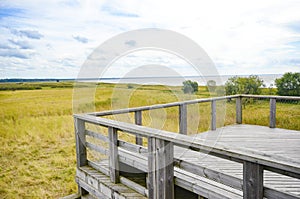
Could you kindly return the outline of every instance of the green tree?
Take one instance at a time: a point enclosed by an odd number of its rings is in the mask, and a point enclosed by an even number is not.
[[[275,80],[275,83],[277,87],[277,93],[278,95],[295,96],[300,96],[300,73],[295,73],[287,72],[289,73],[285,73],[282,77]]]
[[[207,89],[211,92],[215,92],[216,88],[216,81],[212,80],[208,80],[207,83]]]
[[[183,86],[182,89],[184,93],[193,93],[198,91],[198,83],[196,81],[194,82],[190,80],[187,80],[183,82]]]
[[[260,94],[261,92],[260,88],[264,86],[263,81],[258,76],[254,75],[250,75],[249,77],[237,77],[237,76],[227,79],[229,80],[225,83],[225,87],[226,95],[243,94]]]

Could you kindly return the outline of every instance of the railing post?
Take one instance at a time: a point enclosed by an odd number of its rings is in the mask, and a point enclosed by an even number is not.
[[[212,131],[216,130],[216,102],[217,101],[213,100],[211,102],[211,130],[214,130]]]
[[[149,192],[149,199],[174,199],[174,184],[173,180],[174,176],[173,157],[174,153],[173,148],[173,143],[159,139],[149,137],[148,140],[148,180],[147,185]]]
[[[85,143],[86,143],[85,128],[85,123],[84,121],[77,118],[74,118],[75,133],[76,145],[76,158],[77,168],[87,165],[87,155]],[[78,185],[78,193],[82,196],[86,194],[88,192]]]
[[[187,135],[187,106],[186,104],[182,104],[180,105],[179,106],[179,133],[182,134]]]
[[[135,124],[140,125],[142,125],[142,111],[135,111]],[[136,136],[136,144],[139,145],[143,145],[143,138],[137,135]]]
[[[246,199],[262,199],[263,197],[263,168],[260,164],[245,161],[243,165],[243,198]]]
[[[118,149],[118,145],[117,147],[118,140],[117,129],[116,129],[112,127],[108,127],[109,139],[109,160],[110,176],[111,182],[115,183],[119,183],[120,181],[119,172],[119,168]]]
[[[269,127],[271,128],[275,128],[276,126],[276,98],[271,98],[270,101],[270,119],[269,123],[270,121]]]
[[[242,97],[240,96],[241,97],[237,97],[236,100],[236,123],[238,124],[242,124]]]

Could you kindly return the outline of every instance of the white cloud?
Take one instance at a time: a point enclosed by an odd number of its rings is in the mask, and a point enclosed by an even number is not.
[[[289,71],[300,71],[300,62],[299,57],[300,45],[296,45],[300,40],[300,28],[298,24],[300,20],[300,2],[296,0],[279,1],[281,0],[247,1],[229,0],[225,1],[219,0],[206,1],[190,0],[185,1],[131,0],[127,1],[115,0],[104,1],[90,0],[61,0],[45,1],[38,3],[34,0],[17,0],[13,1],[5,0],[0,2],[0,41],[1,45],[0,59],[1,69],[0,78],[15,77],[75,77],[87,56],[100,44],[113,36],[125,31],[143,28],[161,28],[173,30],[185,35],[198,43],[212,58],[221,74],[247,74],[270,73],[283,73]],[[177,67],[183,62],[178,59],[172,61],[164,54],[155,54],[149,55],[141,54],[133,59],[123,60],[116,72],[125,71],[129,64],[135,64],[158,59],[161,64],[172,64]],[[118,75],[112,71],[109,75]],[[23,69],[18,73],[16,69]]]

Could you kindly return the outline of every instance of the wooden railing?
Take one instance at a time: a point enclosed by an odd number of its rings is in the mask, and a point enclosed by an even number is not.
[[[100,112],[89,113],[89,115],[100,116],[104,116],[130,113],[135,112],[135,123],[142,126],[142,113],[143,111],[159,109],[163,109],[177,106],[179,109],[179,116],[178,114],[179,122],[179,134],[187,134],[188,125],[187,124],[187,106],[189,105],[202,103],[209,102],[211,103],[211,122],[210,129],[215,131],[217,126],[216,103],[218,101],[225,100],[229,100],[236,99],[236,123],[241,125],[242,121],[242,100],[243,98],[247,99],[251,98],[265,100],[269,100],[270,105],[269,122],[269,128],[276,128],[276,100],[289,100],[300,101],[300,97],[289,96],[257,95],[241,95],[235,95],[218,97],[192,100],[180,102],[176,102],[163,104],[159,104],[147,106],[130,108],[125,109],[113,110],[106,111]]]
[[[130,181],[120,177],[120,162],[125,163],[142,171],[148,173],[148,177],[147,188],[137,187],[139,192],[152,199],[165,198],[174,198],[174,172],[176,177],[178,168],[197,174],[197,166],[192,163],[182,161],[174,157],[174,146],[187,148],[191,150],[196,151],[243,164],[243,181],[234,177],[208,169],[207,177],[211,176],[218,176],[217,181],[221,183],[237,189],[242,189],[244,198],[253,199],[266,197],[271,198],[298,198],[293,195],[286,193],[264,186],[263,181],[263,171],[268,170],[273,172],[300,179],[300,166],[299,162],[277,156],[270,156],[262,153],[226,147],[218,144],[210,145],[203,140],[185,135],[187,132],[187,105],[205,102],[211,102],[211,129],[216,130],[216,101],[221,100],[236,99],[236,123],[242,123],[242,98],[270,99],[270,128],[276,127],[276,99],[296,100],[300,100],[300,97],[263,96],[251,95],[235,95],[215,98],[201,99],[187,101],[125,109],[108,111],[96,113],[82,114],[74,115],[75,122],[76,140],[77,167],[88,165],[97,168],[97,163],[87,159],[87,148],[109,156],[109,174],[112,182],[130,183]],[[180,134],[142,126],[142,111],[171,107],[179,106],[179,129]],[[108,119],[98,116],[104,116],[118,114],[130,113],[134,112],[136,125]],[[107,128],[108,136],[92,131],[86,128],[88,123]],[[118,139],[119,132],[127,133],[136,136],[136,144],[129,143],[123,140]],[[109,143],[109,149],[90,143],[86,141],[86,136],[92,137]],[[147,148],[143,147],[142,138],[147,138]],[[178,181],[182,180],[178,176]],[[78,187],[83,192],[82,188]]]

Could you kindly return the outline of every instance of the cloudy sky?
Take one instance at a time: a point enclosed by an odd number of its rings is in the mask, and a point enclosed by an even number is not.
[[[49,1],[23,0],[0,0],[0,78],[75,78],[84,62],[94,49],[110,38],[124,32],[144,28],[155,28],[168,29],[183,34],[197,43],[204,49],[214,62],[220,74],[226,75],[249,74],[281,74],[285,72],[300,72],[300,0],[251,0],[245,1],[235,0],[212,0],[208,1],[192,0],[179,1],[169,0],[109,0],[105,1],[97,0],[53,0]],[[144,53],[138,52],[119,60],[115,63],[116,73],[112,72],[109,76],[117,76],[119,72],[129,65],[152,64],[178,65],[184,67],[185,63],[181,59],[165,53],[150,52]],[[186,75],[192,74],[186,71]]]

